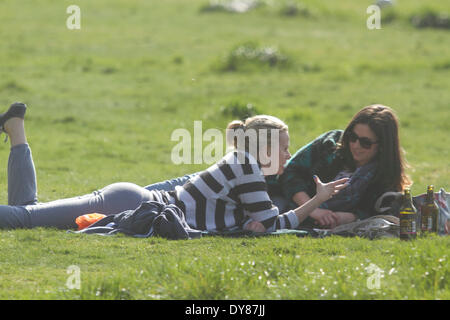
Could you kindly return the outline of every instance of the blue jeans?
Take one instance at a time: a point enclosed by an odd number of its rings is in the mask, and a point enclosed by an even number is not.
[[[185,183],[191,178],[199,174],[201,172],[195,172],[197,173],[188,174],[184,175],[184,176],[172,179],[170,179],[160,182],[149,185],[144,187],[145,189],[150,191],[155,190],[172,191],[173,189],[174,191],[176,186],[181,186]]]
[[[77,197],[58,200],[46,203],[38,203],[37,194],[37,186],[35,169],[29,144],[22,144],[11,148],[8,164],[8,205],[0,205],[0,229],[30,228],[37,227],[54,227],[63,229],[76,228],[75,218],[88,213],[99,213],[107,215],[116,214],[128,210],[136,209],[143,201],[157,201],[158,197],[155,191],[149,191],[133,183],[121,182],[112,184],[92,193]]]

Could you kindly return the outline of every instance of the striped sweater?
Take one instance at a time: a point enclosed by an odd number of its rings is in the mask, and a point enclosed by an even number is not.
[[[186,216],[186,220],[189,226],[197,230],[219,231],[232,230],[238,228],[242,228],[251,221],[257,221],[262,223],[268,232],[278,229],[295,228],[299,225],[298,218],[292,210],[280,215],[277,207],[273,205],[267,191],[267,186],[261,168],[254,158],[248,153],[243,154],[239,150],[227,154],[218,162],[199,174],[192,178],[182,186],[178,186],[171,194],[175,199],[175,204],[182,209]]]

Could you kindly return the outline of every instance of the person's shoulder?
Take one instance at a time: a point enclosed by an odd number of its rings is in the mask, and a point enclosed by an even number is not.
[[[221,162],[225,162],[229,164],[240,164],[238,165],[244,164],[248,164],[257,163],[256,159],[253,156],[246,152],[239,150],[233,150],[224,155],[224,156],[221,160]]]
[[[340,141],[344,131],[339,129],[333,129],[321,134],[321,135],[316,138],[312,143],[312,144],[317,146],[318,147],[324,147],[334,149]]]
[[[342,136],[344,131],[345,130],[337,129],[332,129],[334,130],[330,130],[320,135],[317,139],[319,139],[325,141],[331,140],[335,142],[338,142]]]
[[[239,150],[233,150],[225,155],[220,162],[228,165],[232,167],[238,167],[242,168],[242,174],[244,175],[248,174],[261,173],[261,169],[260,165],[254,156],[247,152]]]

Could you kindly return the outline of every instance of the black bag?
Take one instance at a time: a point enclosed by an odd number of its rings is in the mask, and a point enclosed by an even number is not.
[[[402,204],[402,195],[404,195],[400,192],[395,192],[391,191],[393,192],[387,192],[380,196],[377,200],[375,204],[375,211],[380,214],[385,215],[390,215],[394,216],[399,217],[399,210]]]

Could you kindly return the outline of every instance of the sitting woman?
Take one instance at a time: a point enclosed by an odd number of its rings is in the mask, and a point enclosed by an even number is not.
[[[8,165],[8,205],[0,205],[0,228],[6,229],[39,227],[76,228],[75,218],[85,214],[96,213],[111,215],[136,208],[144,201],[156,201],[168,204],[175,204],[182,210],[189,226],[193,229],[215,231],[243,228],[254,231],[271,231],[281,228],[296,227],[314,210],[323,202],[335,195],[346,186],[347,178],[324,184],[316,177],[316,194],[301,206],[282,214],[273,205],[268,194],[264,176],[281,173],[286,162],[290,157],[288,128],[282,121],[274,117],[261,115],[248,119],[245,123],[233,122],[232,127],[246,130],[254,130],[259,138],[260,129],[268,133],[265,142],[250,140],[241,148],[227,154],[217,163],[189,180],[183,185],[170,192],[162,190],[148,190],[132,183],[120,182],[83,196],[44,203],[38,203],[36,189],[36,173],[24,128],[25,104],[15,102],[6,113],[0,115],[0,128],[10,137],[11,149]],[[277,166],[260,162],[260,155],[276,161]],[[256,150],[253,154],[248,150]],[[271,136],[271,132],[277,133]]]
[[[379,105],[370,105],[359,111],[350,122],[345,130],[333,130],[323,134],[296,152],[287,164],[284,172],[278,179],[278,183],[284,198],[290,200],[287,209],[291,207],[301,205],[310,199],[315,193],[312,176],[317,175],[325,182],[344,177],[350,178],[348,187],[335,197],[325,202],[312,212],[304,224],[318,224],[325,227],[333,227],[340,224],[347,223],[375,215],[374,205],[376,201],[385,191],[402,191],[404,187],[410,185],[411,181],[405,173],[405,163],[399,141],[398,120],[393,110],[387,106]]]
[[[345,130],[333,130],[323,134],[297,151],[287,164],[282,174],[270,175],[265,176],[268,187],[269,194],[274,204],[283,212],[303,204],[315,195],[313,175],[318,175],[323,181],[329,181],[342,177],[350,177],[349,186],[338,195],[325,202],[312,212],[308,218],[301,225],[305,227],[318,226],[330,228],[359,219],[364,219],[376,214],[374,207],[377,198],[387,191],[402,191],[404,187],[412,183],[404,171],[406,165],[399,142],[398,123],[397,117],[391,108],[381,105],[370,105],[360,110],[352,119]],[[146,190],[160,189],[171,190],[182,184],[199,173],[196,173],[146,186]]]

